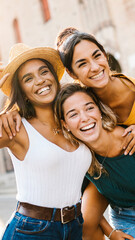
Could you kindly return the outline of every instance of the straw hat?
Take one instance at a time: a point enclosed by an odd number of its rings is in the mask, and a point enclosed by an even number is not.
[[[9,56],[9,62],[8,64],[4,69],[0,77],[0,80],[6,73],[10,73],[9,77],[7,79],[4,83],[1,89],[5,95],[6,94],[8,96],[10,95],[11,87],[11,82],[15,72],[21,65],[22,64],[28,60],[35,58],[39,58],[44,59],[51,63],[58,77],[59,82],[60,81],[64,73],[65,68],[64,67],[58,53],[58,51],[52,48],[48,47],[41,47],[31,48],[26,45],[22,43],[17,43],[19,44],[16,44],[11,48]]]

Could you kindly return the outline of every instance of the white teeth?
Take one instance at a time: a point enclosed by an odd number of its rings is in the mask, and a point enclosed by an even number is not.
[[[48,85],[47,87],[45,87],[37,91],[39,92],[36,93],[40,94],[47,90],[51,89],[50,88]]]
[[[101,72],[98,74],[92,77],[91,78],[91,79],[95,79],[101,76],[102,76],[103,72],[104,71]]]
[[[88,130],[94,127],[95,125],[95,123],[88,125],[85,127],[81,128],[82,131]]]

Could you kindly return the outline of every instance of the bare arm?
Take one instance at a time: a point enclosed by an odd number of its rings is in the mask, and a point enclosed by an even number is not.
[[[14,108],[12,108],[10,112],[2,113],[1,111],[0,116],[0,139],[3,135],[2,136],[3,130],[3,129],[5,130],[11,140],[16,134],[17,131],[18,133],[21,125],[21,118],[18,112],[18,109],[15,103]],[[5,74],[0,80],[0,88],[1,88],[3,84],[7,79],[9,75],[9,73]],[[0,68],[0,74],[2,70],[1,69],[1,65]]]
[[[103,216],[103,214],[108,205],[108,203],[106,199],[99,193],[97,189],[93,183],[90,183],[84,192],[82,200],[82,211],[84,219],[83,234],[83,240],[103,240],[105,239],[104,234],[107,236],[109,236],[113,229]],[[133,237],[118,230],[113,232],[110,239],[113,240],[123,240],[127,239],[131,240],[135,239]]]
[[[112,240],[126,240],[124,239],[134,240],[134,238],[130,235],[126,234],[123,232],[119,230],[114,231],[112,232],[113,229],[109,224],[105,218],[103,217],[100,222],[100,225],[103,231],[106,236],[109,236],[112,231],[111,237],[109,238]]]
[[[83,194],[82,201],[82,211],[84,220],[83,231],[83,239],[86,240],[104,240],[104,234],[99,224],[102,218],[104,212],[108,205],[108,203],[106,199],[98,192],[94,184],[92,183],[90,183],[85,190]]]
[[[0,137],[0,149],[5,147],[12,148],[13,144],[14,146],[15,141],[10,139],[9,138],[7,134],[3,128],[3,135],[1,139]]]

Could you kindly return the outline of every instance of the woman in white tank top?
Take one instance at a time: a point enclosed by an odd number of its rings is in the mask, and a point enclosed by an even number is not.
[[[11,221],[7,226],[2,239],[15,240],[20,240],[29,239],[36,240],[47,239],[53,240],[61,239],[82,240],[82,229],[83,219],[81,213],[81,186],[85,175],[91,163],[91,152],[84,144],[73,141],[72,143],[64,137],[60,129],[58,128],[54,118],[53,110],[53,106],[56,95],[59,90],[59,82],[64,72],[64,68],[56,50],[47,47],[31,48],[23,44],[15,44],[10,52],[10,61],[4,70],[1,77],[1,82],[5,81],[2,86],[2,90],[9,98],[9,102],[6,111],[10,110],[16,102],[20,113],[23,118],[20,130],[13,139],[9,139],[7,134],[3,129],[3,136],[0,140],[0,148],[7,147],[13,162],[17,185],[17,195],[18,205]]]

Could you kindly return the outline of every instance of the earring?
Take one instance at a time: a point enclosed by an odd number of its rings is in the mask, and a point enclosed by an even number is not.
[[[68,132],[70,132],[70,129],[67,129]]]
[[[102,120],[102,115],[101,118]]]
[[[28,98],[25,99],[25,100],[27,104],[30,102]]]

